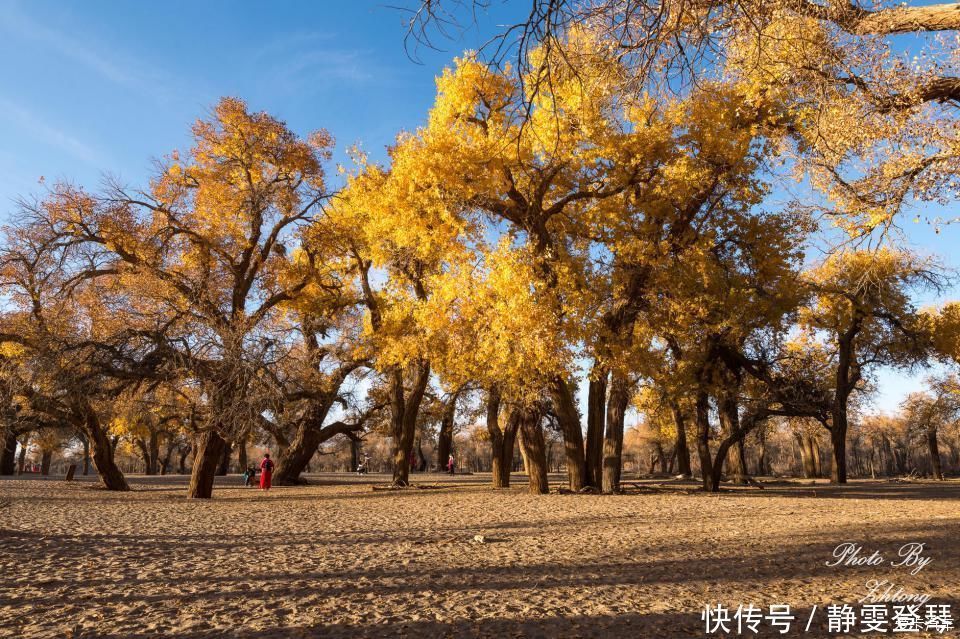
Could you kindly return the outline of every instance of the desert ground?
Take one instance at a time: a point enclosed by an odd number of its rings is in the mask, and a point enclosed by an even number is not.
[[[746,486],[707,496],[692,485],[654,479],[631,484],[627,495],[527,495],[522,476],[514,476],[515,488],[498,492],[486,487],[489,476],[415,476],[428,490],[372,491],[386,476],[312,475],[308,486],[261,491],[241,487],[239,477],[219,478],[213,501],[186,501],[184,477],[132,477],[132,493],[107,493],[88,480],[0,479],[0,637],[194,638],[343,637],[590,637],[679,638],[707,636],[700,613],[705,604],[790,604],[799,620],[787,636],[826,636],[825,617],[816,617],[809,633],[800,632],[814,605],[857,602],[870,579],[889,579],[905,590],[930,594],[933,602],[952,604],[956,616],[960,573],[960,480],[942,483],[859,481],[840,488],[807,481],[770,481],[763,490]],[[903,543],[922,542],[932,562],[915,576],[906,568],[889,566],[827,567],[840,542],[860,542],[866,556],[876,550],[889,562]]]

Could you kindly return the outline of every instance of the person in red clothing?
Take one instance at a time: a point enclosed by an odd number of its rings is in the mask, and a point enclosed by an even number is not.
[[[270,457],[270,453],[265,453],[262,461],[260,465],[261,474],[260,483],[260,488],[263,490],[269,490],[271,486],[273,467],[274,469],[274,464]]]

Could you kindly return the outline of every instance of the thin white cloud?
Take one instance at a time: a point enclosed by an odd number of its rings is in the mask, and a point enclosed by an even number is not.
[[[40,143],[47,145],[91,165],[103,165],[103,155],[93,147],[71,135],[51,125],[39,117],[32,111],[10,100],[0,97],[0,116],[18,129],[23,131]]]
[[[75,63],[87,68],[105,80],[131,91],[161,99],[170,98],[170,92],[166,82],[162,82],[157,73],[136,62],[130,57],[115,51],[107,53],[99,49],[91,41],[77,38],[68,33],[53,28],[36,20],[18,9],[18,4],[10,3],[0,7],[0,30],[6,31],[12,36],[31,40]],[[122,64],[117,60],[125,60]]]

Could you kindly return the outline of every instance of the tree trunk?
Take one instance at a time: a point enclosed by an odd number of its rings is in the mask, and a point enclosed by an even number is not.
[[[93,462],[101,482],[107,490],[122,491],[131,490],[122,472],[116,464],[114,458],[115,442],[101,425],[98,416],[91,406],[83,400],[73,406],[77,430],[81,430],[89,440]]]
[[[322,442],[321,428],[317,427],[305,427],[301,425],[291,443],[279,454],[272,479],[273,485],[295,485],[302,482],[300,476],[306,470],[307,466]]]
[[[766,428],[761,428],[756,431],[757,435],[756,437],[759,451],[757,460],[756,471],[756,476],[764,476],[768,474],[768,469],[766,445]]]
[[[671,404],[671,411],[675,427],[676,433],[675,449],[678,467],[677,470],[679,474],[686,478],[692,477],[690,454],[686,438],[685,421],[682,411],[678,403],[674,401]]]
[[[179,448],[178,469],[178,474],[182,475],[186,474],[186,460],[190,453],[193,449],[193,444]]]
[[[249,461],[247,453],[247,442],[246,437],[242,437],[237,445],[238,463],[238,467],[241,472],[245,472],[249,466]]]
[[[546,450],[541,421],[542,417],[539,410],[534,408],[523,408],[519,417],[519,429],[522,433],[526,464],[529,482],[529,493],[534,494],[547,494],[549,490],[547,474],[547,467]]]
[[[701,468],[703,488],[708,491],[716,491],[719,487],[714,488],[712,480],[713,472],[713,465],[709,445],[710,433],[709,410],[709,397],[706,392],[701,390],[697,392],[695,410],[695,415],[697,430],[697,449]]]
[[[42,476],[49,476],[53,452],[49,450],[43,450],[41,457],[41,463],[40,472]]]
[[[445,406],[438,435],[438,441],[436,459],[438,471],[445,469],[450,455],[452,451],[452,447],[456,412],[456,404],[459,393],[454,393]]]
[[[217,476],[225,476],[229,473],[232,450],[232,443],[224,440],[224,444],[219,461],[217,466],[216,473]]]
[[[409,463],[415,437],[417,417],[426,387],[429,380],[430,364],[420,360],[416,365],[411,389],[409,395],[405,394],[402,369],[394,368],[391,389],[391,434],[393,438],[392,454],[393,460],[393,484],[399,486],[407,486],[409,482]]]
[[[848,427],[846,398],[838,391],[832,412],[831,439],[833,454],[833,462],[831,470],[831,483],[838,484],[847,484],[846,439]]]
[[[630,397],[630,387],[629,380],[621,374],[613,373],[611,380],[609,395],[607,400],[606,429],[603,450],[603,469],[601,481],[601,488],[604,493],[613,493],[619,491],[622,471],[622,455],[625,415]]]
[[[593,377],[589,380],[588,395],[586,449],[585,455],[586,473],[586,485],[601,488],[603,481],[603,470],[605,431],[605,425],[607,398],[608,372],[594,364]]]
[[[735,395],[731,393],[726,393],[718,400],[719,414],[722,428],[725,439],[730,437],[740,428],[738,404]],[[745,461],[743,439],[741,438],[733,445],[729,447],[726,462],[731,481],[741,484],[746,484],[748,480]]]
[[[160,436],[159,432],[151,432],[149,439],[149,465],[148,474],[155,475],[159,473],[160,459]]]
[[[586,468],[583,437],[580,420],[571,386],[567,381],[560,377],[554,377],[551,382],[550,388],[555,410],[563,436],[569,488],[573,491],[578,492],[588,483]]]
[[[217,431],[211,429],[199,433],[195,438],[194,448],[195,452],[191,477],[188,489],[188,498],[211,499],[214,482],[218,467],[222,460],[226,442]]]
[[[937,438],[937,429],[934,425],[927,428],[926,434],[934,479],[944,480]]]
[[[14,475],[16,470],[16,458],[17,438],[12,429],[8,429],[5,433],[3,439],[3,449],[0,453],[0,475]]]
[[[176,439],[172,434],[168,434],[168,438],[166,450],[160,461],[159,470],[161,475],[166,475],[170,470],[170,465],[175,447],[176,447]]]
[[[359,440],[355,438],[351,438],[350,441],[350,472],[356,471],[359,466],[360,458],[360,444]]]
[[[508,488],[510,484],[510,477],[512,469],[515,443],[523,416],[524,409],[518,408],[511,411],[502,430],[499,425],[500,392],[492,388],[489,396],[487,410],[487,427],[491,442],[492,464],[492,487],[497,488]]]
[[[144,474],[149,475],[153,474],[150,470],[150,462],[148,449],[145,441],[141,437],[136,437],[134,442],[139,450],[144,466]]]

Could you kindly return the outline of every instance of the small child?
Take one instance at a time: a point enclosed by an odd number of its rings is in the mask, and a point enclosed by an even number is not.
[[[243,474],[244,484],[247,487],[251,487],[256,485],[255,481],[256,475],[256,468],[252,466],[247,468]]]

